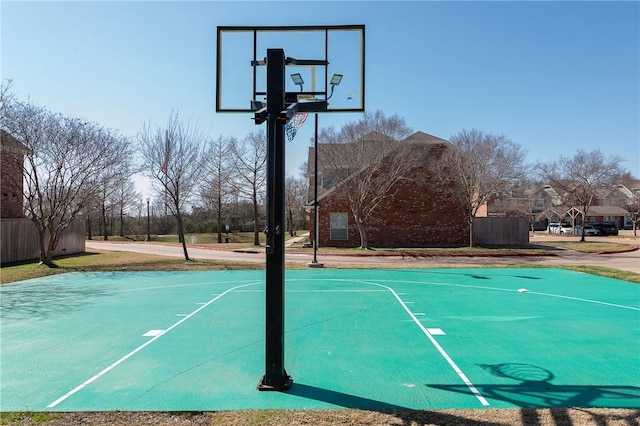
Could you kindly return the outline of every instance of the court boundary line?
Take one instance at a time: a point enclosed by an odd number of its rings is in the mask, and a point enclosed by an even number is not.
[[[406,311],[413,321],[429,339],[436,349],[445,351],[427,329],[421,323],[413,312],[406,305],[414,302],[404,302],[399,295],[393,288],[380,283],[401,284],[432,285],[436,286],[470,288],[475,289],[512,292],[519,291],[515,289],[475,285],[469,285],[441,282],[404,280],[381,280],[377,282],[371,282],[352,279],[329,278],[327,279],[287,279],[286,282],[305,281],[338,281],[358,283],[381,287],[385,290],[368,290],[364,289],[358,290],[349,289],[323,290],[284,290],[289,292],[390,292]],[[194,311],[190,314],[184,314],[184,318],[174,324],[159,335],[154,337],[88,380],[46,407],[51,408],[60,403],[101,377],[145,347],[149,345],[167,332],[171,330],[223,296],[233,291],[242,292],[251,292],[259,290],[241,290],[241,288],[265,283],[262,281],[257,281],[252,283],[240,285],[229,289],[220,294],[211,294],[216,297]],[[526,293],[544,296],[602,305],[617,308],[627,309],[640,312],[640,308],[595,300],[550,293],[530,291]],[[145,287],[137,289],[128,289],[112,290],[110,294],[170,288],[199,286],[215,284],[229,284],[241,282],[236,280],[223,282],[207,282],[151,287]],[[455,361],[445,358],[445,360],[453,362],[452,368],[456,371]],[[460,370],[464,377],[460,376],[463,381],[467,376]],[[40,302],[46,302],[46,298]],[[483,398],[478,390],[479,396]]]
[[[143,349],[151,344],[219,299],[229,293],[239,289],[264,283],[262,281],[258,281],[229,288],[201,306],[172,325],[156,336],[150,339],[96,374],[60,397],[48,405],[47,408],[54,408],[59,404],[64,401],[130,358]],[[490,406],[489,402],[484,397],[466,375],[433,336],[418,319],[414,313],[410,310],[394,289],[383,284],[360,280],[330,279],[313,279],[310,281],[334,281],[351,282],[382,287],[392,294],[412,320],[419,328],[467,387],[483,406]],[[348,289],[349,292],[359,292],[368,290],[360,290]],[[344,292],[344,289],[336,289],[340,292]],[[290,281],[299,281],[297,278]]]
[[[407,306],[394,289],[385,285],[367,281],[355,280],[352,282],[360,282],[364,284],[374,285],[385,288],[391,293],[409,315],[413,321],[421,330],[440,354],[447,362],[467,387],[483,406],[490,406],[489,402],[486,399],[469,379],[466,375],[433,336],[424,326]]]
[[[164,285],[149,287],[145,287],[130,289],[124,289],[110,290],[104,293],[104,295],[115,295],[121,293],[125,293],[142,291],[168,289],[178,288],[200,286],[213,284],[210,282],[198,282],[196,283],[183,284],[171,285]],[[53,302],[75,298],[75,296],[65,296],[63,297],[57,297],[45,299],[41,299],[36,302],[39,304]],[[214,283],[217,284],[229,284],[233,283],[242,282],[242,281],[235,280],[221,283]],[[27,306],[32,303],[20,303],[13,306]],[[1,288],[0,290],[0,294],[2,294]],[[7,291],[13,291],[12,289]]]
[[[465,374],[437,341],[435,338],[418,319],[414,313],[410,310],[394,289],[383,284],[363,280],[343,279],[330,279],[314,279],[308,280],[296,279],[291,281],[336,281],[358,283],[376,286],[384,288],[391,293],[409,315],[413,321],[421,330],[440,354],[455,372],[467,387],[483,406],[490,406],[489,402],[485,398],[468,378]]]
[[[262,284],[264,281],[259,281],[230,288],[218,295],[178,321],[166,329],[161,333],[139,346],[104,369],[54,401],[45,408],[53,408],[91,383],[103,376],[122,363],[169,332],[201,311],[225,295],[239,288],[255,285]]]
[[[477,289],[510,292],[518,292],[518,289],[514,289],[486,286],[477,286],[465,284],[445,283],[426,281],[416,281],[394,280],[381,280],[381,282],[391,283],[418,284],[423,285],[444,286]],[[526,294],[530,294],[578,301],[619,308],[632,310],[636,311],[640,311],[640,307],[636,307],[600,301],[592,299],[581,298],[573,296],[567,296],[558,294],[539,292],[529,290],[524,293]]]

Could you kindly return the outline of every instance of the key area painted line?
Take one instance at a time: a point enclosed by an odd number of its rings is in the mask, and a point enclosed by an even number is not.
[[[189,314],[185,316],[168,328],[162,333],[154,337],[110,365],[92,377],[65,394],[48,405],[47,408],[53,408],[94,381],[103,376],[117,366],[166,334],[196,314],[228,293],[237,289],[262,283],[262,281],[256,282],[233,287],[229,289],[212,299],[208,302]]]
[[[475,386],[436,340],[433,336],[401,299],[398,292],[397,294],[391,287],[376,283],[365,281],[359,281],[361,282],[382,287],[388,289],[409,315],[413,321],[421,330],[451,367],[483,406],[490,406],[489,402],[482,395]]]

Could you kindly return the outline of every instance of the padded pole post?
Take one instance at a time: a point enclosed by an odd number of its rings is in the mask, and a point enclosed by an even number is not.
[[[277,391],[290,389],[292,382],[284,367],[284,259],[285,179],[285,165],[284,122],[280,117],[281,112],[285,110],[285,57],[283,49],[267,49],[267,194],[266,263],[266,323],[265,372],[256,389],[263,391]]]

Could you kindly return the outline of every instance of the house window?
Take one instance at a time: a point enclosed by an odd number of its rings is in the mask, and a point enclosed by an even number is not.
[[[330,240],[348,240],[348,213],[330,213]]]

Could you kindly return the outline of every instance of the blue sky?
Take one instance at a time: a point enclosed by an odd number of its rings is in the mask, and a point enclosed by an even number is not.
[[[403,116],[410,127],[447,139],[461,130],[474,128],[508,136],[528,150],[528,163],[573,155],[577,149],[594,150],[627,158],[623,166],[640,178],[640,2],[379,2],[375,1],[143,2],[16,2],[1,0],[1,78],[13,79],[16,95],[56,111],[92,120],[133,137],[147,120],[163,123],[173,109],[196,122],[209,136],[227,135],[241,138],[257,128],[246,114],[215,114],[215,41],[217,25],[295,25],[366,24],[366,109]],[[313,136],[313,120],[309,119],[287,146],[287,172],[297,176]],[[357,114],[320,114],[320,126],[337,126],[358,118]]]

